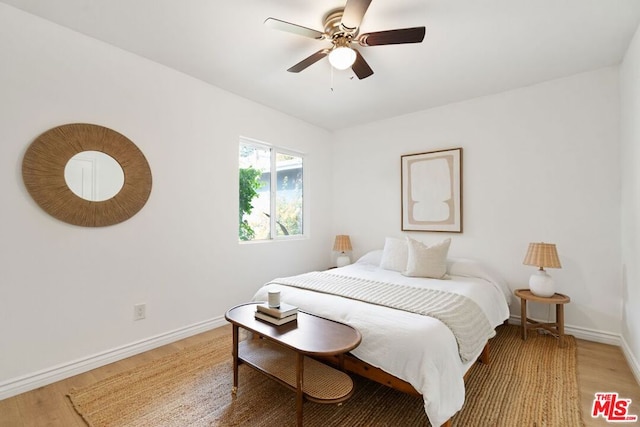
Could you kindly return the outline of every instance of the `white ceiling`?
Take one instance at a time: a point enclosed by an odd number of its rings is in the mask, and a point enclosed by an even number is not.
[[[350,70],[332,72],[326,58],[296,75],[285,70],[330,43],[270,29],[262,24],[266,18],[273,17],[322,31],[324,13],[344,5],[344,0],[119,0],[0,0],[5,3],[170,67],[239,95],[327,129],[338,129],[528,85],[619,63],[640,21],[640,0],[373,0],[361,24],[361,33],[426,25],[427,31],[424,43],[359,48],[376,74],[359,81]]]

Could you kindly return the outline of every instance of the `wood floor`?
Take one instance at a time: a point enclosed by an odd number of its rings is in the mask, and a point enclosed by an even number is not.
[[[65,395],[70,388],[84,386],[154,359],[159,358],[205,340],[218,339],[230,339],[230,326],[220,328],[185,339],[150,351],[20,395],[0,401],[0,427],[42,427],[49,426],[72,427],[85,427],[83,420],[77,415]],[[619,347],[586,341],[578,340],[578,376],[584,421],[587,426],[597,426],[610,425],[601,418],[593,420],[590,414],[595,392],[617,392],[621,398],[633,399],[630,414],[640,415],[640,389]]]

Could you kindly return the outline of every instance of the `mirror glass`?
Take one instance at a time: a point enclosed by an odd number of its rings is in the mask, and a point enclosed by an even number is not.
[[[124,183],[124,172],[120,164],[112,157],[102,152],[96,151],[83,151],[73,156],[66,164],[64,174],[65,180],[67,185],[72,192],[83,199],[91,201],[104,201],[110,199],[120,192]]]

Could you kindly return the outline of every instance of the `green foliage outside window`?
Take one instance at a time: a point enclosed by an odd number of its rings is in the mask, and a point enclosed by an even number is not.
[[[245,241],[252,240],[255,236],[255,232],[244,217],[246,213],[247,215],[251,214],[253,208],[252,201],[258,194],[257,190],[261,187],[262,183],[260,180],[261,172],[258,170],[251,167],[239,169],[239,236],[240,240]]]

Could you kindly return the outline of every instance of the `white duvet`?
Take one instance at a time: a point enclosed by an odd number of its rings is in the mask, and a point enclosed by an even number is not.
[[[280,290],[282,301],[298,306],[302,310],[358,328],[362,335],[362,343],[350,352],[362,361],[379,368],[409,383],[423,395],[426,413],[432,426],[440,426],[462,408],[465,396],[463,376],[474,361],[465,364],[461,362],[455,337],[446,325],[433,318],[328,294],[275,284],[266,284],[255,293],[254,300],[266,301],[268,290]],[[327,271],[328,273],[379,281],[420,286],[462,294],[474,300],[481,308],[494,328],[509,317],[508,303],[510,298],[510,292],[503,280],[475,261],[465,260],[449,261],[449,280],[442,280],[406,277],[397,272],[379,268],[377,263],[366,261],[376,257],[363,257],[360,261],[348,266]]]

